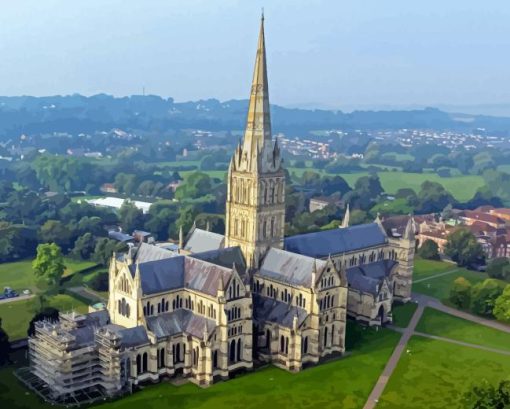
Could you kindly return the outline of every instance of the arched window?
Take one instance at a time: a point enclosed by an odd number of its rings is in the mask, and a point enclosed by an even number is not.
[[[271,332],[268,328],[266,331],[266,348],[270,349],[271,345]]]
[[[181,362],[180,345],[180,343],[179,342],[176,346],[175,353],[175,358],[176,362]]]
[[[284,353],[285,349],[285,339],[283,335],[281,335],[280,340],[280,352],[283,353]]]
[[[213,353],[213,368],[217,368],[218,366],[218,352],[216,349]]]
[[[275,228],[275,222],[274,218],[271,218],[271,222],[270,233],[271,237],[274,237],[276,235]]]
[[[141,374],[142,370],[141,357],[139,353],[136,358],[137,371],[137,375]]]
[[[238,362],[241,361],[241,353],[242,343],[240,338],[237,342],[237,360]]]
[[[162,368],[165,366],[165,349],[163,348],[161,348],[159,352],[159,367]]]
[[[308,337],[305,337],[303,343],[303,353],[306,354],[308,350]]]
[[[328,346],[327,345],[328,331],[328,327],[325,327],[324,332],[324,341],[323,339],[324,347]]]
[[[142,364],[142,369],[144,373],[147,372],[148,368],[148,357],[147,352],[145,352],[143,353]]]
[[[232,340],[230,345],[229,358],[230,362],[233,363],[235,362],[236,354],[236,341],[234,340]]]
[[[285,339],[285,354],[288,354],[289,340],[289,339],[287,336]]]
[[[335,328],[334,323],[331,328],[331,345],[334,345],[334,338]]]

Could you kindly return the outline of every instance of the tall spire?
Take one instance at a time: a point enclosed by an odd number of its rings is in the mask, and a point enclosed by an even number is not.
[[[250,159],[255,157],[260,153],[264,146],[264,142],[271,139],[270,109],[269,100],[267,72],[264,27],[264,15],[262,13],[256,57],[250,96],[247,121],[243,145],[243,151]]]

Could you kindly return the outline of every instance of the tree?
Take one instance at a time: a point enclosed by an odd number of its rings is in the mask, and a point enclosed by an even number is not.
[[[195,199],[200,198],[206,195],[211,193],[212,187],[212,183],[211,179],[207,174],[200,172],[195,172],[190,174],[179,187],[177,187],[175,194],[175,198],[181,201],[185,199]]]
[[[29,337],[35,335],[35,323],[43,320],[55,323],[59,321],[59,310],[55,308],[51,307],[42,308],[39,312],[37,312],[31,320],[28,328],[27,333]]]
[[[0,366],[4,365],[8,363],[9,363],[9,358],[10,346],[9,339],[8,335],[2,327],[2,320],[0,317]]]
[[[456,306],[462,309],[466,309],[470,307],[472,285],[468,280],[463,277],[459,277],[455,279],[453,285],[451,289],[449,298],[452,303]]]
[[[98,263],[104,266],[108,266],[111,258],[114,252],[126,251],[127,247],[126,244],[117,242],[117,241],[106,238],[101,238],[97,240],[96,245],[94,250],[93,259]]]
[[[54,243],[48,244],[41,244],[37,246],[37,254],[32,263],[32,267],[36,275],[51,285],[57,285],[65,270],[64,261],[60,247]]]
[[[122,228],[124,232],[129,233],[133,232],[133,230],[142,228],[144,218],[142,210],[137,208],[134,203],[127,200],[124,202],[119,210],[119,216]]]
[[[470,409],[507,409],[510,404],[510,381],[506,380],[500,382],[496,387],[490,384],[486,380],[482,380],[480,384],[475,386],[464,395],[464,400],[462,407]]]
[[[432,240],[428,239],[426,240],[425,240],[421,246],[418,251],[419,256],[425,259],[434,260],[439,260],[440,256],[439,255],[438,247],[437,243]]]
[[[473,312],[477,314],[489,317],[492,316],[496,300],[503,292],[503,285],[498,280],[492,279],[487,279],[473,286],[471,293],[471,300],[470,307]]]
[[[91,233],[86,233],[79,237],[75,242],[74,247],[72,251],[73,256],[79,258],[83,260],[88,260],[93,253],[95,248],[96,240]]]
[[[483,263],[485,258],[485,255],[483,249],[474,236],[467,228],[459,228],[448,236],[445,248],[445,254],[458,264],[460,266],[471,266]]]
[[[323,194],[328,196],[338,192],[342,196],[346,193],[351,190],[350,186],[348,184],[345,179],[340,176],[336,176],[332,177],[325,177],[321,179],[320,185],[322,193]]]
[[[436,182],[426,181],[422,183],[420,192],[418,194],[418,206],[420,211],[424,213],[429,213],[436,212],[440,211],[445,208],[448,204],[455,203],[455,200],[451,194],[440,184]]]
[[[510,323],[510,285],[507,285],[504,290],[502,294],[496,299],[495,304],[493,311],[493,314],[497,320],[508,323]]]
[[[57,220],[48,220],[40,227],[40,237],[43,242],[51,243],[55,243],[62,248],[67,249],[70,243],[71,233],[67,226],[61,222]]]
[[[505,280],[510,282],[510,261],[506,258],[496,258],[491,261],[487,267],[487,274],[492,278]]]

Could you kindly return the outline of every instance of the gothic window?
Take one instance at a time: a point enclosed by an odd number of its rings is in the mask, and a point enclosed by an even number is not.
[[[142,370],[144,373],[147,372],[148,368],[148,356],[147,352],[145,352],[143,353],[142,362]]]
[[[237,361],[241,361],[241,350],[242,344],[241,339],[238,339],[237,344]]]
[[[159,367],[162,368],[165,366],[165,349],[163,348],[162,347],[159,351]]]
[[[213,368],[215,368],[215,370],[218,366],[218,352],[216,349],[213,353]]]
[[[137,374],[137,375],[141,374],[142,370],[142,368],[141,357],[139,353],[136,358]]]
[[[324,347],[327,347],[328,331],[328,327],[325,327],[324,330],[324,337],[323,341]]]
[[[283,353],[284,353],[285,349],[285,338],[282,334],[280,337],[280,352]]]
[[[289,339],[287,336],[285,339],[285,354],[288,354],[289,340]]]
[[[266,348],[270,349],[271,339],[271,333],[269,329],[267,329],[266,332]]]
[[[271,237],[274,237],[276,235],[275,228],[275,219],[273,218],[271,218],[271,222],[270,233]]]
[[[303,353],[306,354],[308,350],[308,337],[305,337],[303,341]]]
[[[229,359],[230,363],[235,363],[236,355],[236,340],[232,340],[230,344]]]
[[[333,323],[331,330],[331,345],[334,345],[334,334],[335,328]]]
[[[262,238],[264,238],[265,239],[267,235],[267,229],[266,220],[263,220],[262,224],[263,226]]]

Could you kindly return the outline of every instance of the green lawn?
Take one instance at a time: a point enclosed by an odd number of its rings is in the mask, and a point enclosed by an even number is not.
[[[0,289],[6,286],[9,286],[18,291],[20,291],[27,288],[33,291],[37,291],[34,273],[32,269],[32,260],[23,260],[21,261],[0,264]],[[65,257],[64,262],[67,268],[63,276],[69,276],[75,273],[95,265],[95,263],[87,261],[79,261]]]
[[[482,177],[477,175],[464,175],[445,178],[439,176],[435,173],[411,173],[399,171],[380,171],[378,173],[382,186],[387,193],[392,194],[401,188],[411,188],[418,193],[421,185],[424,181],[431,181],[440,183],[457,199],[461,201],[466,201],[472,198],[479,187],[483,186],[484,182]],[[334,175],[326,173],[324,170],[308,168],[292,168],[288,168],[290,173],[295,179],[300,177],[306,170],[312,170],[323,175]],[[353,173],[339,173],[352,187],[357,179],[362,176],[366,176],[368,173],[364,171]]]
[[[2,326],[9,336],[10,341],[26,337],[29,322],[40,308],[40,302],[37,296],[28,300],[16,301],[5,303],[0,303],[0,317],[2,320]],[[52,297],[48,300],[46,306],[56,307],[63,312],[73,309],[80,312],[87,312],[88,306],[82,302],[66,294],[59,294]]]
[[[442,301],[447,303],[452,286],[455,279],[462,276],[467,279],[473,284],[475,284],[488,278],[488,275],[485,273],[473,271],[461,268],[453,273],[434,278],[417,283],[413,283],[412,291],[434,297]]]
[[[411,319],[413,315],[417,308],[417,304],[413,302],[408,302],[404,304],[393,304],[392,311],[393,325],[398,327],[405,328],[408,326]]]
[[[400,337],[398,333],[385,329],[378,332],[373,330],[356,327],[349,333],[357,338],[350,340],[352,354],[341,359],[318,365],[295,374],[270,366],[225,382],[218,383],[206,389],[199,388],[191,383],[176,387],[166,382],[155,385],[147,386],[144,390],[116,401],[102,404],[96,407],[108,409],[113,408],[155,408],[173,407],[181,409],[249,408],[272,407],[295,409],[300,408],[340,408],[347,409],[362,408],[368,396]],[[10,369],[0,370],[0,401],[12,404],[16,403],[18,408],[42,409],[50,407],[37,401],[34,396],[13,379]]]
[[[417,280],[425,278],[449,271],[454,270],[458,268],[455,264],[442,261],[429,260],[416,257],[414,263],[413,280]]]
[[[503,355],[425,338],[414,336],[410,341],[407,348],[410,352],[404,352],[379,401],[377,408],[399,409],[403,408],[424,409],[464,409],[462,402],[463,395],[475,383],[479,384],[482,379],[486,379],[493,384],[505,378],[510,371],[510,356]]]
[[[427,307],[420,321],[417,326],[416,331],[449,338],[469,343],[500,349],[510,350],[510,334],[480,325],[442,312],[431,308]]]

